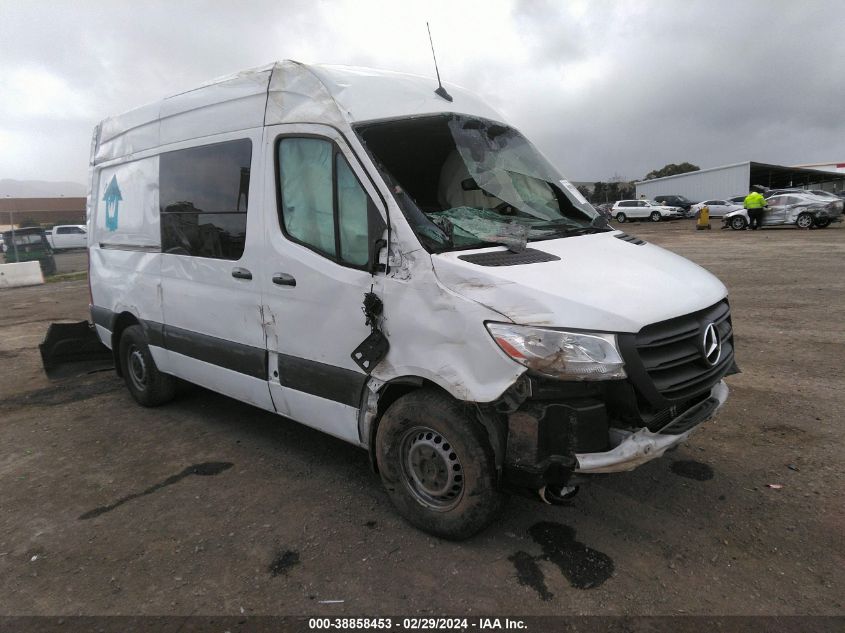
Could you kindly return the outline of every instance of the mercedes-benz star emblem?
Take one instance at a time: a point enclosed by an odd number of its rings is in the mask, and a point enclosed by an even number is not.
[[[708,365],[712,367],[716,365],[720,359],[722,346],[719,335],[714,324],[711,322],[705,327],[702,342],[702,348],[703,356]]]

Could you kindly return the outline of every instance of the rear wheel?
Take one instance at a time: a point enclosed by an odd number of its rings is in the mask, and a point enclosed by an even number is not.
[[[730,225],[733,230],[743,230],[747,227],[747,222],[743,216],[736,216],[730,219]]]
[[[661,220],[661,216],[659,212],[655,211],[651,213],[649,217],[652,222],[658,222]]]
[[[616,214],[616,218],[617,222],[621,223],[625,223],[627,218],[626,217],[625,213],[620,212]]]
[[[501,510],[505,497],[498,489],[494,455],[484,427],[471,416],[470,409],[445,395],[431,390],[422,390],[405,395],[390,406],[381,420],[376,437],[376,452],[381,479],[395,507],[408,522],[426,532],[446,539],[457,540],[468,538],[485,528]]]
[[[149,407],[160,405],[172,400],[175,394],[176,384],[175,378],[159,371],[153,359],[144,335],[143,330],[140,325],[133,325],[124,330],[120,339],[119,355],[123,377],[132,396],[139,404]]]
[[[814,223],[814,220],[811,214],[805,212],[801,212],[798,216],[796,220],[796,225],[800,228],[804,229],[808,229],[812,227]]]

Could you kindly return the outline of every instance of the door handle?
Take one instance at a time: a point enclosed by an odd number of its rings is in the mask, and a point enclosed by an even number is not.
[[[272,276],[272,282],[277,285],[289,286],[296,287],[296,280],[292,275],[284,273],[277,273]]]
[[[239,267],[235,267],[237,268],[232,269],[231,273],[234,278],[248,280],[252,280],[252,274],[249,270]]]

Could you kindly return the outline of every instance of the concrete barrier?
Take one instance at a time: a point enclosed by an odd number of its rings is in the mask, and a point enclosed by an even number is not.
[[[0,264],[0,288],[26,286],[43,284],[44,280],[40,265],[36,260],[28,262]]]

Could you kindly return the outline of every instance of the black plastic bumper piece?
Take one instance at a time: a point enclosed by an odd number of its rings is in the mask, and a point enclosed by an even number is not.
[[[113,366],[113,358],[111,350],[102,344],[92,324],[87,321],[72,323],[50,323],[45,339],[39,346],[40,353],[45,371],[51,378],[59,377],[66,372],[60,371],[69,364],[83,363],[105,368]]]

